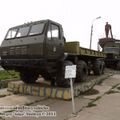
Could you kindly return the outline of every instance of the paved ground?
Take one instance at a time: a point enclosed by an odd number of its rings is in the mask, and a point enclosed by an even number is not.
[[[31,105],[29,106],[44,105],[49,106],[50,110],[48,111],[55,111],[57,115],[56,117],[41,117],[37,118],[33,117],[16,117],[18,118],[12,117],[13,118],[6,117],[3,119],[8,120],[50,120],[92,120],[119,120],[120,116],[120,88],[120,75],[118,74],[117,74],[110,77],[104,81],[100,84],[95,86],[93,90],[90,91],[85,93],[85,95],[82,95],[76,98],[75,99],[76,115],[73,115],[72,112],[72,108],[71,101],[66,101],[53,99],[47,98],[42,98],[29,96],[17,95],[11,95],[4,98],[0,98],[0,105]],[[13,99],[14,97],[14,101]]]
[[[89,103],[89,107],[87,107],[80,112],[79,112],[77,116],[69,119],[70,120],[88,120],[86,119],[93,120],[119,120],[120,118],[120,92],[119,88],[120,80],[120,75],[115,75],[107,79],[99,86],[98,87],[100,91],[100,89],[105,92],[98,97],[97,95],[98,100],[96,99],[95,101],[95,98],[93,103],[93,100],[90,105]],[[91,95],[86,97],[89,99],[94,98],[94,96],[93,98],[94,94],[91,98]],[[105,88],[105,89],[101,89],[101,88]],[[108,88],[110,89],[107,90],[107,88]]]

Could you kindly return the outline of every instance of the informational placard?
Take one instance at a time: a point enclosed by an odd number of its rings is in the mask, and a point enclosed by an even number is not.
[[[77,113],[75,112],[75,108],[74,95],[73,81],[73,78],[76,78],[76,65],[68,65],[70,66],[66,66],[65,69],[65,79],[70,79],[71,95],[72,97],[72,102],[73,114]]]
[[[65,71],[65,79],[72,78],[76,78],[76,65],[68,65],[70,66],[66,66]]]

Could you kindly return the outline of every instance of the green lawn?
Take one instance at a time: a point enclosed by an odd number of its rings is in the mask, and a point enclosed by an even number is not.
[[[19,73],[12,70],[6,71],[7,70],[4,70],[0,71],[0,80],[3,80],[15,78],[19,78]]]

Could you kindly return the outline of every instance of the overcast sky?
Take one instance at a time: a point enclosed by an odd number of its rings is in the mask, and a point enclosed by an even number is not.
[[[84,47],[89,48],[90,34],[91,25],[93,20],[97,17],[101,16],[101,19],[95,20],[93,23],[93,32],[92,47],[93,49],[97,49],[97,43],[99,38],[101,37],[105,37],[104,28],[105,23],[108,22],[112,25],[113,32],[113,36],[118,39],[120,39],[120,13],[119,15],[120,9],[120,4],[119,0],[1,0],[0,3],[0,43],[1,43],[8,29],[11,27],[25,23],[32,21],[36,21],[44,19],[50,19],[54,21],[59,22],[63,27],[65,36],[67,41],[79,41],[82,47]]]

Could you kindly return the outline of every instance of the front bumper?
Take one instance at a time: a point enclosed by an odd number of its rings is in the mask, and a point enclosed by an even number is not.
[[[45,60],[43,59],[1,59],[0,61],[0,65],[3,66],[13,66],[18,67],[16,66],[30,67],[40,67],[45,65]]]

